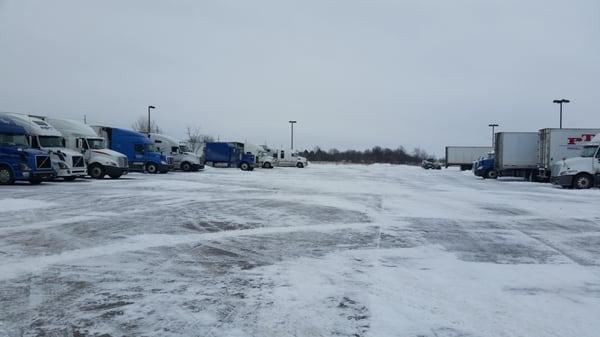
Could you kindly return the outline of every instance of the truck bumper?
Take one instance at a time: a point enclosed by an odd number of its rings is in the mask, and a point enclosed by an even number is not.
[[[55,175],[54,171],[45,171],[39,172],[41,171],[37,171],[33,172],[30,172],[29,175],[30,178],[33,178],[45,180],[50,180],[56,177],[56,173]]]
[[[113,175],[117,176],[118,175],[126,175],[128,172],[128,168],[119,167],[111,166],[105,166],[106,174],[110,175],[109,176]]]
[[[571,187],[573,184],[573,180],[574,176],[570,175],[560,175],[562,176],[552,177],[551,179],[551,183],[557,185],[559,185],[563,187]]]
[[[166,164],[160,164],[158,167],[158,171],[161,173],[166,173],[173,169],[173,165]]]
[[[59,169],[57,172],[56,177],[62,178],[67,177],[84,177],[88,174],[86,169],[78,169],[74,170],[70,169]]]

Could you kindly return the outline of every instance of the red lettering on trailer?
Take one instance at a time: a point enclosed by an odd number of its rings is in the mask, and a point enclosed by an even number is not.
[[[583,134],[582,136],[584,140],[584,141],[588,142],[592,140],[593,139],[595,135],[593,134]]]
[[[582,141],[582,138],[576,137],[569,137],[568,139],[568,143],[569,145],[573,145],[577,143]]]

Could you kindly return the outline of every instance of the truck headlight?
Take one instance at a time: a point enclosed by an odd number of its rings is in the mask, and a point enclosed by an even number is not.
[[[166,165],[167,165],[167,162],[163,160],[162,159],[161,164]]]

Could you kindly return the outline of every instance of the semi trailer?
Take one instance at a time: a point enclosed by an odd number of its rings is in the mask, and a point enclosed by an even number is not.
[[[206,142],[204,148],[205,164],[215,167],[235,167],[245,171],[250,171],[254,169],[256,160],[253,154],[244,152],[244,144],[237,142]]]
[[[44,180],[51,179],[55,176],[55,172],[52,167],[50,155],[45,151],[30,148],[25,128],[16,124],[9,119],[0,117],[0,185],[5,185],[12,184],[16,181],[28,181],[32,184],[40,184]]]
[[[475,161],[489,153],[493,151],[493,147],[479,146],[446,146],[445,151],[445,167],[447,168],[451,166],[459,166],[461,170],[471,170],[473,167]]]
[[[23,114],[13,113],[0,113],[0,117],[10,120],[14,123],[23,127],[26,133],[30,147],[47,152],[50,156],[53,168],[56,173],[55,177],[62,178],[67,181],[72,181],[78,178],[83,178],[87,173],[87,169],[83,155],[78,152],[65,147],[65,140],[60,132],[42,119],[37,117]]]
[[[111,179],[116,179],[128,173],[128,159],[124,154],[108,149],[105,141],[102,137],[98,136],[92,127],[84,123],[75,120],[43,117],[43,119],[55,128],[60,131],[64,138],[66,147],[83,154],[85,160],[88,168],[88,173],[92,178],[99,179],[103,179],[107,174]]]
[[[172,167],[172,158],[161,154],[157,149],[153,142],[144,134],[134,131],[126,129],[103,126],[92,126],[97,135],[103,138],[106,142],[107,148],[123,154],[127,157],[129,165],[129,170],[153,173],[167,173]]]
[[[595,186],[600,186],[600,133],[589,142],[582,145],[582,149],[579,156],[565,159],[558,163],[558,168],[555,173],[551,178],[551,182],[566,188],[586,189]]]
[[[537,178],[542,181],[550,181],[551,176],[557,176],[560,162],[566,159],[580,156],[584,144],[591,141],[596,134],[600,133],[600,129],[577,129],[575,128],[567,129],[547,128],[539,130],[538,137],[538,174]]]
[[[147,136],[154,144],[159,152],[170,155],[173,159],[173,168],[185,171],[197,171],[204,168],[203,162],[201,162],[201,158],[190,151],[180,141],[165,135],[156,133],[151,133]]]

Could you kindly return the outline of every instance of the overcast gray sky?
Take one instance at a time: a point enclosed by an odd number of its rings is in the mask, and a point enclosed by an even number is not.
[[[289,146],[289,119],[297,119],[296,148],[364,148],[376,145],[412,148],[419,146],[441,156],[445,145],[487,145],[490,141],[489,122],[498,122],[504,131],[528,131],[558,126],[558,108],[551,100],[564,97],[573,101],[565,107],[565,127],[600,127],[600,1],[499,0],[495,1],[308,0],[122,1],[55,1],[0,0],[0,111],[28,112],[80,119],[85,113],[92,122],[127,127],[146,111],[147,104],[155,105],[154,118],[167,133],[181,138],[187,125],[200,126],[203,132],[225,139]]]

